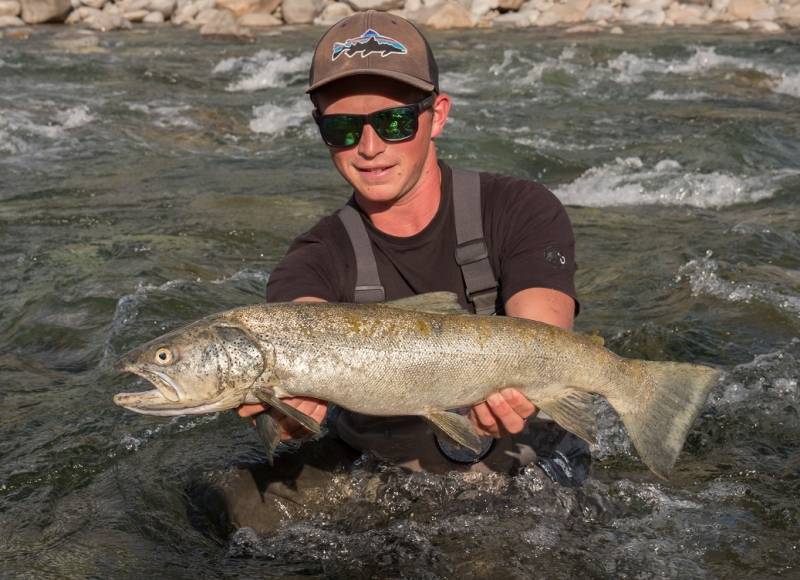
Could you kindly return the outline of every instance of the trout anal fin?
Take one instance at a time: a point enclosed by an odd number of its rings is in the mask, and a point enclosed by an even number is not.
[[[285,403],[270,390],[264,387],[260,387],[253,390],[253,394],[262,402],[276,409],[295,420],[310,431],[318,435],[321,431],[320,424],[311,417],[301,412],[296,408]]]
[[[448,411],[439,411],[430,413],[424,416],[437,430],[458,444],[469,449],[475,453],[480,454],[483,448],[482,441],[467,418],[460,414]]]
[[[567,387],[551,398],[543,400],[538,400],[534,403],[547,413],[557,424],[591,444],[595,444],[597,430],[595,414],[592,406],[593,398],[590,394],[571,387]]]

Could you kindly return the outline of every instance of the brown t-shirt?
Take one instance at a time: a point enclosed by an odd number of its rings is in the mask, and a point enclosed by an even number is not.
[[[555,289],[573,297],[578,312],[578,304],[574,281],[574,239],[570,221],[563,206],[555,196],[539,183],[487,173],[480,173],[481,199],[484,233],[493,270],[498,280],[500,297],[503,303],[518,291],[536,287]],[[452,171],[442,163],[442,199],[434,218],[420,233],[409,237],[395,237],[377,230],[365,216],[368,234],[372,242],[380,278],[386,293],[386,301],[428,292],[448,290],[456,293],[463,307],[473,310],[467,302],[462,274],[455,260],[456,237],[453,212]],[[272,302],[290,301],[301,296],[313,296],[333,302],[353,302],[356,274],[354,251],[344,226],[335,214],[320,220],[312,229],[298,237],[270,276],[267,287],[267,301]],[[352,198],[349,203],[360,211]]]

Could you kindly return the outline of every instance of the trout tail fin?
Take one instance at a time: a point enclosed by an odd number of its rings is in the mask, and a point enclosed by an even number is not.
[[[682,448],[691,426],[701,410],[711,390],[717,382],[719,371],[709,367],[683,363],[636,361],[629,361],[631,368],[627,377],[629,384],[618,390],[625,396],[609,396],[608,400],[619,414],[635,447],[645,464],[660,477],[667,478]]]

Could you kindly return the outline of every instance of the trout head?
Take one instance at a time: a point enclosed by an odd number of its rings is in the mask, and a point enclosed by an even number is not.
[[[116,394],[114,403],[132,411],[144,414],[168,416],[209,413],[233,408],[243,403],[248,389],[265,368],[265,360],[254,338],[243,329],[221,322],[200,321],[184,328],[167,334],[129,352],[115,364],[115,371],[132,373],[145,379],[154,385],[155,389],[143,392]]]

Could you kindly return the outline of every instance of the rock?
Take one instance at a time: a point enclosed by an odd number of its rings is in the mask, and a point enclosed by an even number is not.
[[[237,17],[252,13],[264,13],[271,14],[280,4],[282,0],[216,0],[216,6],[230,11]]]
[[[598,4],[594,4],[586,11],[586,19],[592,21],[609,20],[613,20],[617,18],[617,11],[611,4],[599,3]]]
[[[474,23],[470,12],[461,4],[454,0],[446,0],[438,5],[429,7],[427,6],[408,16],[411,20],[413,20],[420,24],[436,29],[464,28],[468,28],[472,27]]]
[[[195,23],[202,26],[213,20],[217,17],[219,13],[228,11],[214,9],[216,8],[210,8],[200,11],[195,17]]]
[[[403,8],[404,3],[403,0],[347,0],[347,3],[356,11],[374,10],[385,11]]]
[[[666,15],[664,11],[660,9],[653,9],[638,7],[630,7],[622,10],[620,14],[620,19],[638,25],[651,25],[658,26],[663,25],[666,19]]]
[[[148,24],[160,24],[165,22],[165,16],[163,12],[159,11],[154,11],[149,13],[144,18],[141,22]]]
[[[27,23],[32,24],[64,20],[71,7],[70,0],[21,0],[21,19]]]
[[[800,27],[800,4],[791,5],[785,4],[779,8],[779,19],[785,24],[792,27]]]
[[[5,16],[10,16],[15,17],[19,15],[21,11],[20,3],[15,0],[0,0],[0,17]]]
[[[136,10],[138,11],[127,12],[123,13],[123,17],[131,22],[142,22],[149,13],[147,10]]]
[[[524,0],[499,0],[497,6],[498,9],[502,12],[515,11],[519,11],[524,4]]]
[[[496,17],[493,22],[497,24],[505,26],[528,27],[535,24],[540,15],[538,11],[534,9],[530,9],[517,12],[509,12]]]
[[[327,5],[317,17],[313,21],[314,25],[327,27],[331,26],[343,18],[344,18],[353,14],[352,8],[347,4],[339,2],[334,2]]]
[[[162,14],[164,18],[169,18],[175,12],[176,6],[176,0],[149,0],[146,8],[152,12],[158,12]]]
[[[317,3],[313,0],[283,0],[281,7],[284,21],[288,24],[311,24],[317,13]]]
[[[728,11],[734,19],[743,20],[752,20],[754,14],[760,14],[768,12],[770,7],[765,0],[730,0],[728,7]]]
[[[25,22],[16,16],[6,15],[2,15],[0,18],[0,28],[20,27],[25,26]]]
[[[707,24],[706,15],[707,10],[703,7],[698,5],[692,5],[680,3],[674,3],[668,9],[666,13],[666,18],[670,20],[675,24],[681,26],[694,26]]]
[[[232,12],[225,10],[215,10],[214,16],[201,27],[200,32],[203,35],[215,35],[244,37],[250,35],[249,30],[239,25],[236,20]]]
[[[554,4],[548,11],[544,12],[537,20],[537,26],[550,26],[555,24],[580,22],[586,20],[586,13],[592,0],[568,0],[563,4]]]
[[[284,23],[280,19],[273,15],[265,12],[256,12],[244,15],[237,20],[240,26],[251,28],[263,28],[279,26]]]
[[[117,29],[126,28],[131,28],[131,23],[120,14],[108,11],[97,11],[84,19],[82,22],[92,29],[104,32]]]
[[[771,21],[758,21],[753,23],[753,28],[769,33],[778,33],[783,32],[783,28],[775,22]]]

